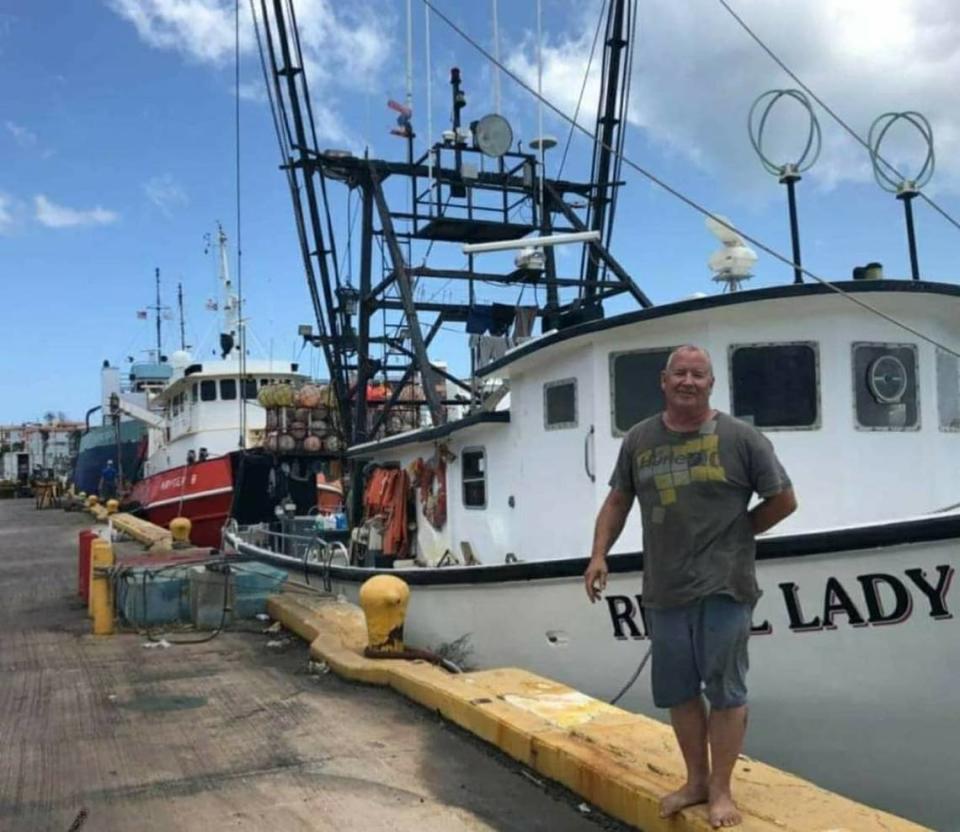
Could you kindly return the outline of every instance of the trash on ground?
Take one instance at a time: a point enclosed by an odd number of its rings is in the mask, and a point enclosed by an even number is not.
[[[308,660],[308,673],[315,675],[328,674],[332,668],[324,661],[318,661]]]
[[[590,813],[591,809],[589,805],[585,803],[580,803],[577,808],[581,813],[586,814]]]
[[[149,641],[142,644],[142,647],[147,649],[158,648],[168,648],[172,646],[170,642],[165,639],[161,639],[157,641]]]
[[[260,621],[270,621],[270,616],[266,613],[257,613],[255,617]]]
[[[290,638],[285,638],[283,639],[268,640],[265,647],[275,649],[284,647],[290,643]]]
[[[272,624],[261,631],[265,634],[274,634],[278,633],[282,631],[282,626],[281,622],[277,621]]]

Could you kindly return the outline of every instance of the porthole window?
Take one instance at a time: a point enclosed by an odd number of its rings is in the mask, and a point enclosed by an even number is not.
[[[809,429],[819,427],[819,389],[817,344],[808,342],[732,345],[729,352],[732,410],[733,415],[759,428],[768,429]]]
[[[223,400],[235,400],[237,397],[237,384],[235,379],[222,379],[220,382],[220,398]]]
[[[200,396],[202,401],[215,401],[217,397],[216,386],[216,382],[213,380],[203,380],[200,385]]]
[[[576,379],[565,379],[544,384],[544,425],[547,430],[563,429],[577,427],[577,386]]]
[[[915,345],[904,344],[858,343],[853,345],[853,379],[857,428],[871,430],[910,430],[919,428],[919,402],[917,384],[917,354]]]
[[[673,347],[659,349],[614,353],[610,354],[611,404],[613,435],[623,435],[639,422],[662,411],[665,405],[660,385],[660,378]]]
[[[485,450],[481,448],[472,448],[462,451],[461,461],[463,493],[463,505],[467,508],[486,508]]]
[[[941,431],[960,431],[960,360],[954,355],[938,349],[936,355],[938,420]]]

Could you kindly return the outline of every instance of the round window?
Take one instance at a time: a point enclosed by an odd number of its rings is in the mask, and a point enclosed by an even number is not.
[[[867,381],[870,392],[879,403],[892,404],[899,403],[907,390],[908,384],[908,377],[907,370],[903,362],[896,356],[889,354],[876,358],[869,366],[867,373]]]

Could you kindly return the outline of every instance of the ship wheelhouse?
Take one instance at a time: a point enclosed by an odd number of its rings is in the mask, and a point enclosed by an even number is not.
[[[801,508],[777,530],[783,533],[883,522],[940,511],[960,501],[960,477],[955,464],[960,432],[960,342],[954,323],[960,311],[960,290],[949,285],[889,280],[843,285],[846,291],[863,295],[873,307],[926,336],[922,338],[818,285],[779,287],[679,302],[546,334],[522,344],[480,371],[487,378],[510,386],[498,412],[478,414],[439,428],[413,432],[351,448],[351,456],[404,466],[434,456],[441,444],[447,461],[448,527],[437,532],[418,511],[417,556],[422,563],[435,563],[445,555],[466,563],[465,552],[485,563],[585,556],[589,552],[595,514],[604,498],[623,436],[632,425],[663,408],[658,377],[672,348],[691,342],[710,351],[715,372],[714,406],[768,433],[797,490]],[[635,551],[640,539],[639,512],[632,512],[617,550]]]

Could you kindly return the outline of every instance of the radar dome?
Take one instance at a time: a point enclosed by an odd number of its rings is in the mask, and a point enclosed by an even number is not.
[[[193,360],[191,354],[184,350],[178,350],[173,352],[170,358],[171,366],[176,370],[182,370],[188,366]]]

